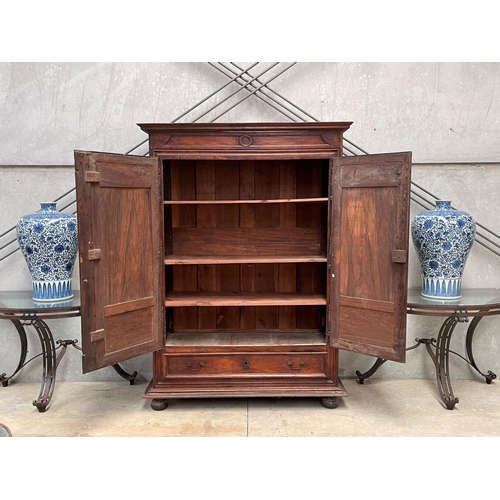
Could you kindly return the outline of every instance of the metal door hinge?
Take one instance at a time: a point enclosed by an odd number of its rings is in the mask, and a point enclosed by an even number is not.
[[[101,179],[100,178],[100,172],[94,171],[86,171],[84,176],[85,180],[85,182],[94,183],[99,183]]]
[[[99,341],[104,340],[105,337],[105,333],[104,329],[100,329],[90,333],[90,338],[91,342],[95,342]]]
[[[101,259],[101,249],[92,249],[88,251],[88,260],[97,260]]]
[[[406,255],[406,251],[404,250],[393,250],[392,253],[392,262],[395,263],[406,263],[407,258]]]

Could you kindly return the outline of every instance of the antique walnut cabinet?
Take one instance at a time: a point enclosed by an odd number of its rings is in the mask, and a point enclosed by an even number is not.
[[[153,351],[153,378],[145,394],[154,409],[165,409],[172,398],[231,397],[318,397],[325,407],[336,408],[339,396],[346,395],[338,375],[338,348],[401,362],[405,359],[408,234],[411,152],[342,157],[343,135],[350,122],[313,123],[139,124],[149,136],[150,157],[75,151],[80,264],[83,361],[84,373]]]

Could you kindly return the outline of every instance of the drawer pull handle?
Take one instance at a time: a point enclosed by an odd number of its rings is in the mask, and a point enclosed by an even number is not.
[[[288,361],[287,363],[289,367],[293,370],[301,370],[305,363],[304,361],[300,361],[299,363],[299,367],[293,367],[293,361]]]
[[[199,368],[193,368],[191,362],[187,362],[186,366],[192,371],[198,371],[205,367],[205,363],[203,362],[199,362]]]
[[[250,363],[248,359],[249,358],[245,358],[243,361],[242,365],[244,369],[246,369],[250,368]]]

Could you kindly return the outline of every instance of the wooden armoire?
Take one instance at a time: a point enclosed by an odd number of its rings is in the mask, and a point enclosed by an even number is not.
[[[149,136],[150,157],[75,151],[79,243],[83,366],[84,373],[153,351],[153,378],[145,394],[154,410],[166,409],[169,399],[213,397],[318,397],[326,408],[334,408],[346,393],[338,376],[338,348],[401,362],[405,359],[407,277],[411,152],[342,157],[344,132],[350,127],[350,122],[306,123],[139,124]]]

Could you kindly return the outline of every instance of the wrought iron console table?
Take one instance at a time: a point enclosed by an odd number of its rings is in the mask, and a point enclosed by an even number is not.
[[[421,295],[420,290],[411,289],[408,294],[407,309],[408,314],[446,317],[438,333],[437,338],[416,338],[416,344],[408,348],[407,351],[414,349],[420,345],[424,344],[436,368],[437,384],[440,396],[447,409],[452,410],[459,401],[453,394],[449,370],[449,354],[453,353],[463,359],[485,378],[488,385],[498,376],[491,371],[483,372],[479,369],[473,355],[472,343],[475,330],[484,316],[500,315],[500,289],[463,289],[461,298],[457,300],[437,300],[427,299]],[[465,341],[466,357],[460,355],[450,349],[451,338],[457,323],[469,323]],[[378,358],[372,368],[364,373],[356,372],[360,383],[374,374],[383,363],[388,360]]]
[[[0,381],[5,388],[11,379],[25,366],[35,358],[42,356],[43,364],[43,371],[41,387],[38,398],[32,402],[39,412],[45,412],[51,401],[55,385],[57,368],[68,347],[72,346],[81,351],[77,340],[54,340],[52,333],[45,320],[76,317],[80,315],[80,298],[79,291],[74,291],[74,296],[71,301],[48,303],[35,303],[32,299],[32,291],[0,291],[0,319],[10,320],[15,327],[19,336],[21,346],[19,362],[12,375],[8,376],[4,373],[0,373]],[[28,344],[25,326],[32,326],[37,332],[40,342],[42,352],[26,361],[28,350]],[[112,366],[118,374],[133,384],[137,373],[128,374],[118,365]]]

